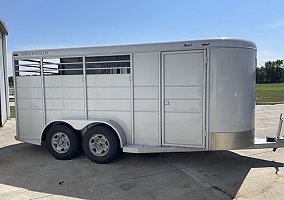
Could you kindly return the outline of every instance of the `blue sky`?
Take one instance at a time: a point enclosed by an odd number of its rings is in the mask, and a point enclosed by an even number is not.
[[[254,41],[258,47],[258,66],[263,65],[266,60],[284,59],[284,0],[252,0],[248,1],[234,0],[132,0],[103,0],[36,0],[22,0],[18,1],[0,0],[0,16],[5,22],[9,30],[8,43],[8,54],[16,50],[49,48],[107,45],[152,42],[170,41],[225,37],[234,37],[248,39]],[[9,65],[12,63],[9,57]]]

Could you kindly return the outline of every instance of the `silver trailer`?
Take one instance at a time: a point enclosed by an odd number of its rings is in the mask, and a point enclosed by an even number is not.
[[[6,37],[8,34],[8,30],[4,22],[0,19],[0,127],[4,125],[5,121],[6,122],[10,115],[9,112],[9,105],[8,82],[7,71],[7,67],[6,42]]]
[[[148,44],[96,47],[18,51],[13,53],[15,85],[17,128],[16,139],[22,141],[38,145],[45,144],[53,156],[58,159],[72,159],[82,147],[86,155],[93,161],[99,163],[106,163],[115,158],[120,151],[134,153],[205,151],[239,149],[255,147],[255,95],[256,45],[249,41],[232,39],[203,40]],[[277,148],[283,144],[279,134],[278,140],[259,142],[262,147],[266,146]]]

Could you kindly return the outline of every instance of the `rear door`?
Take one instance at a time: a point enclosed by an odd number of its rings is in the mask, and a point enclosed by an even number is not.
[[[177,146],[200,147],[205,147],[205,133],[204,129],[205,123],[205,66],[205,51],[198,51],[166,52],[162,53],[162,129],[162,144],[165,146]]]

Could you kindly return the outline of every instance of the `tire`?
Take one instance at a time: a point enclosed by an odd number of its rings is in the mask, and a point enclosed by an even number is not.
[[[49,153],[57,159],[60,160],[69,160],[73,158],[78,154],[80,147],[80,142],[79,138],[76,133],[75,130],[65,125],[55,125],[47,132],[47,136],[46,140],[47,146]]]
[[[117,157],[121,150],[119,144],[119,142],[115,134],[116,134],[112,129],[104,126],[95,126],[86,131],[86,132],[83,137],[83,143],[82,141],[83,150],[86,156],[92,161],[99,164],[109,163]]]

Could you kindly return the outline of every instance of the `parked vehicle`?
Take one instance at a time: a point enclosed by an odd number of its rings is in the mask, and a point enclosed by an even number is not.
[[[255,94],[256,46],[253,42],[235,39],[213,39],[203,40],[148,44],[96,47],[18,51],[13,53],[14,66],[17,127],[16,139],[38,145],[45,143],[53,156],[58,159],[71,159],[75,157],[81,146],[88,157],[93,161],[99,163],[109,162],[115,158],[120,151],[131,153],[173,152],[190,151],[205,151],[239,149],[255,147],[254,139],[255,131]],[[284,143],[274,142],[268,144],[274,147],[279,147]]]

